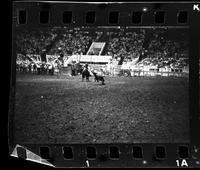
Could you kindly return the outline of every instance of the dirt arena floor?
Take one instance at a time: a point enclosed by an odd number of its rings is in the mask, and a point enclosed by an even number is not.
[[[189,142],[189,82],[188,78],[172,77],[106,77],[105,80],[106,85],[102,85],[94,81],[94,77],[90,77],[90,82],[81,82],[81,76],[72,77],[66,76],[57,76],[21,74],[17,74],[16,83],[15,115],[14,119],[15,123],[14,134],[16,143],[32,143],[36,144],[47,143],[130,143],[167,143],[180,142],[182,143]]]

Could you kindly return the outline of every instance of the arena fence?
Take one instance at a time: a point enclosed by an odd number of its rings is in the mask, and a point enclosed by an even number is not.
[[[100,67],[95,67],[95,71],[96,70],[100,70],[100,68],[103,68],[103,74],[106,76],[119,77],[117,76],[134,77],[151,77],[155,76],[170,77],[168,76],[175,77],[189,77],[189,72],[173,71],[174,72],[158,71],[154,70],[149,71],[137,70],[121,69],[121,67],[119,66],[112,68],[109,69],[109,70],[104,67],[98,66]],[[70,75],[72,71],[71,68],[72,67],[63,67],[57,68],[58,67],[54,68],[54,74],[66,75]],[[37,70],[35,71],[31,70],[31,72],[27,67],[23,69],[21,69],[17,67],[16,71],[18,72],[29,73],[33,73],[37,72]],[[90,67],[94,69],[94,67]]]
[[[179,71],[167,72],[162,71],[162,72],[155,70],[151,71],[135,70],[130,70],[126,69],[128,70],[121,69],[120,67],[116,67],[114,68],[113,68],[108,71],[110,76],[125,76],[129,77],[127,76],[133,77],[140,76],[138,77],[143,76],[163,76],[167,77],[171,76],[176,77],[187,77],[189,76],[189,72],[183,72]]]

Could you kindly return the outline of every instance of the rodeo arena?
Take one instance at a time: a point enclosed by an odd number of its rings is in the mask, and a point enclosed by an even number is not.
[[[16,43],[16,117],[16,140],[34,143],[42,142],[57,143],[67,142],[69,143],[92,142],[96,143],[131,142],[188,142],[189,138],[189,108],[188,101],[189,63],[188,30],[184,28],[175,29],[166,27],[162,28],[156,28],[108,27],[58,27],[20,30],[17,34]]]

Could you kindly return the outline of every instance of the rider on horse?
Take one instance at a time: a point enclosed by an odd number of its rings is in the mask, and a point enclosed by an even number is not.
[[[82,72],[82,80],[83,82],[85,77],[86,77],[86,81],[89,81],[90,72],[88,70],[88,64],[85,64],[85,65]]]

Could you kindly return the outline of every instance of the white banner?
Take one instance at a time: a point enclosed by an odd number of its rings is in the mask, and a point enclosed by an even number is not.
[[[105,56],[99,55],[101,56],[95,55],[82,55],[80,58],[80,62],[92,62],[96,63],[94,62],[101,63],[109,63],[112,58],[112,56]]]
[[[64,60],[64,64],[65,68],[68,64],[72,64],[74,62],[85,62],[92,63],[90,62],[97,63],[105,63],[105,64],[109,63],[112,58],[112,56],[106,56],[90,55],[73,55],[68,58]]]

